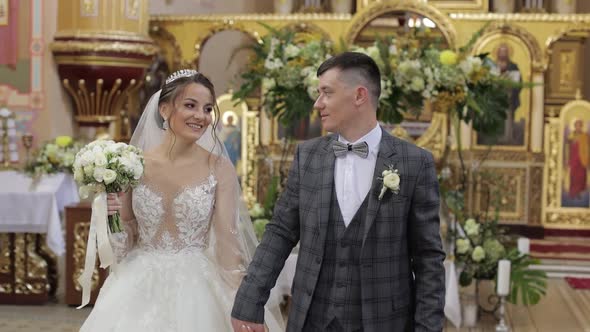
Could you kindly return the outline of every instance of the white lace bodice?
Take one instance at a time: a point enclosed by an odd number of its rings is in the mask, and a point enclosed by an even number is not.
[[[138,245],[146,249],[170,251],[178,251],[188,248],[196,248],[201,249],[206,248],[208,244],[211,216],[215,200],[215,192],[217,181],[212,174],[205,179],[195,184],[186,186],[174,194],[161,192],[151,184],[143,181],[134,189],[132,199],[132,207],[137,220],[138,236]]]

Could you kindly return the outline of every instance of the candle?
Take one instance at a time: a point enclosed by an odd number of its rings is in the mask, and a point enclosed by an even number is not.
[[[530,250],[530,241],[529,239],[524,237],[520,237],[517,241],[517,245],[518,251],[522,254],[529,254]]]
[[[507,296],[510,292],[510,279],[511,261],[503,259],[498,262],[497,290],[496,290],[498,295],[503,296]]]

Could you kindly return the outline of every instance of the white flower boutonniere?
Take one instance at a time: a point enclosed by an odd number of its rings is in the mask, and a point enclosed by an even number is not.
[[[378,198],[380,201],[388,189],[394,193],[398,195],[400,187],[400,178],[399,171],[391,166],[390,165],[389,169],[383,171],[381,179],[383,183],[380,194]]]

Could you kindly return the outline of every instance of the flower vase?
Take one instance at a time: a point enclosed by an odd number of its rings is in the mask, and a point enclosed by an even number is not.
[[[293,9],[293,0],[274,0],[274,9],[275,13],[279,14],[283,14],[286,15],[291,13]]]
[[[350,0],[331,0],[331,5],[332,11],[333,13],[346,14],[350,14],[352,9],[352,1]]]
[[[493,3],[493,11],[497,13],[514,13],[515,9],[515,0],[494,0]]]
[[[572,14],[576,12],[576,8],[577,0],[553,0],[553,9],[556,13],[563,14]]]

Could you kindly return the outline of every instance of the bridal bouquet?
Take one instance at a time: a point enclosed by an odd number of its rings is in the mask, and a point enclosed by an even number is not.
[[[115,143],[114,141],[100,140],[96,140],[83,147],[77,154],[73,164],[74,178],[80,187],[79,190],[81,198],[87,198],[90,192],[100,193],[104,194],[105,205],[106,203],[106,193],[113,193],[125,191],[137,184],[143,173],[143,167],[144,163],[141,149],[123,143]],[[111,233],[121,232],[120,217],[118,213],[108,217],[108,223]]]
[[[78,280],[82,288],[82,302],[80,308],[89,303],[92,284],[92,278],[97,252],[100,259],[100,267],[105,268],[116,264],[113,251],[110,244],[108,228],[113,233],[121,232],[120,217],[118,213],[112,216],[107,216],[107,193],[113,193],[125,191],[137,184],[144,171],[144,162],[141,150],[128,144],[105,140],[96,140],[83,147],[77,154],[73,166],[75,179],[79,186],[80,196],[85,199],[91,192],[95,193],[92,204],[92,212],[85,259],[84,269]]]

